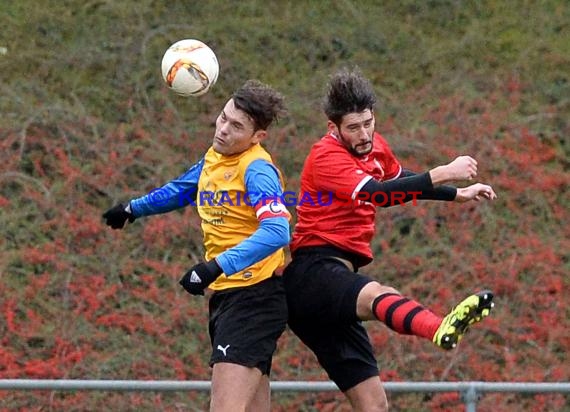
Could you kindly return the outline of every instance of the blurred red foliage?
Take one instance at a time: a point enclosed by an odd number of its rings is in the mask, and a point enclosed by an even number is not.
[[[62,146],[60,135],[44,125],[29,125],[25,135],[6,130],[1,156],[5,185],[0,196],[0,210],[12,216],[5,220],[5,236],[1,242],[3,285],[0,292],[0,378],[153,379],[208,379],[207,301],[184,294],[177,285],[178,276],[202,254],[199,220],[191,210],[136,221],[121,232],[105,228],[99,215],[108,206],[160,185],[166,176],[174,176],[193,160],[182,149],[193,137],[186,134],[154,138],[140,124],[121,124],[94,140],[85,133],[86,124],[60,123],[70,140]],[[473,154],[479,161],[481,180],[492,184],[500,197],[494,204],[468,205],[426,203],[418,207],[400,207],[378,212],[378,235],[373,245],[378,259],[362,271],[420,300],[436,312],[445,313],[453,303],[475,289],[489,287],[497,294],[494,315],[475,328],[455,352],[445,353],[418,339],[397,336],[379,324],[367,325],[385,381],[430,380],[535,381],[569,381],[568,360],[568,256],[570,233],[568,203],[569,174],[561,172],[564,160],[551,140],[525,126],[511,121],[523,86],[515,77],[507,80],[503,90],[492,91],[486,99],[470,99],[460,93],[447,97],[425,113],[423,126],[403,133],[393,117],[377,123],[385,137],[400,133],[394,149],[406,166],[419,171],[463,153]],[[280,340],[271,376],[278,380],[327,380],[314,357],[289,331]],[[522,396],[510,394],[489,394],[480,401],[480,410],[507,411],[524,404],[528,411],[559,410],[566,399],[558,395]],[[453,411],[461,407],[461,398],[454,393],[392,398],[400,410]],[[299,394],[276,403],[276,410],[292,410],[311,407],[321,411],[349,410],[340,394]],[[87,395],[74,393],[52,397],[52,410],[79,410]],[[146,394],[128,394],[130,408],[149,404]],[[37,411],[43,395],[29,392],[28,409]],[[166,411],[166,395],[154,395],[151,404]],[[288,190],[298,190],[298,178],[288,178]],[[174,121],[167,111],[158,114],[164,122]],[[104,397],[109,405],[117,401],[119,394]],[[308,142],[299,141],[290,151],[295,153]],[[197,147],[204,150],[207,144],[197,140]],[[510,108],[495,104],[508,101]],[[424,145],[414,149],[413,141]]]

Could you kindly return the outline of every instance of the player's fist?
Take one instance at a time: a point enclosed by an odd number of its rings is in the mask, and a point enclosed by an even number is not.
[[[113,229],[122,229],[124,226],[127,220],[131,223],[136,219],[134,215],[130,212],[129,204],[126,205],[121,203],[111,208],[104,212],[102,216],[105,220],[105,223]]]
[[[212,260],[206,263],[199,263],[188,270],[183,277],[179,280],[179,284],[189,293],[193,295],[204,295],[204,290],[220,276],[223,272],[214,258]]]
[[[469,156],[459,156],[445,167],[448,174],[448,181],[467,180],[471,180],[477,176],[477,161],[473,158]]]

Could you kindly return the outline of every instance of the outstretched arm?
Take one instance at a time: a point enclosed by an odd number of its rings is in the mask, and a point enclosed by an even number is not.
[[[425,190],[415,199],[426,200],[453,201],[456,199],[457,192],[457,188],[453,186],[447,185],[440,185],[435,187],[431,190]],[[407,169],[403,169],[400,178],[404,177],[408,177],[417,175],[417,173]],[[407,202],[414,199],[412,196],[407,196],[404,201]]]
[[[479,201],[483,199],[493,200],[497,198],[497,196],[492,187],[489,185],[478,183],[462,188],[457,188],[453,186],[445,185],[436,186],[432,191],[425,191],[415,198],[422,200],[437,200],[454,201],[460,203],[464,203],[471,200]],[[416,175],[416,173],[406,169],[404,169],[400,177],[407,177]],[[411,195],[410,198],[405,200],[406,202],[412,200]]]
[[[477,162],[469,156],[460,156],[447,165],[437,167],[425,173],[418,174],[404,168],[396,180],[381,182],[371,179],[363,186],[359,192],[364,192],[361,198],[374,199],[377,193],[383,193],[392,201],[381,202],[377,204],[382,207],[389,207],[414,200],[432,200],[466,202],[470,200],[495,199],[496,195],[491,186],[478,183],[464,188],[457,188],[447,185],[437,184],[445,181],[460,180],[471,180],[477,174]],[[432,179],[436,179],[435,183]]]
[[[198,181],[203,167],[204,159],[202,158],[199,162],[195,164],[183,174],[175,179],[143,196],[130,201],[131,212],[136,218],[151,215],[165,213],[190,205],[195,205],[197,193]]]
[[[192,204],[196,198],[197,190],[197,184],[203,165],[203,158],[199,162],[194,165],[179,177],[171,181],[160,188],[156,189],[145,195],[127,202],[118,204],[104,212],[102,216],[104,218],[107,225],[114,229],[122,229],[127,221],[132,223],[139,217],[168,212]]]

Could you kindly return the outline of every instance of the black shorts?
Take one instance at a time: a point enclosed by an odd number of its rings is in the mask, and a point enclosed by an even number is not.
[[[285,269],[283,275],[289,311],[289,327],[314,353],[331,380],[344,392],[365,380],[379,374],[377,364],[368,335],[356,313],[356,305],[358,294],[372,279],[349,270],[341,261],[332,257],[309,253],[295,254],[292,261]]]
[[[212,345],[212,354],[210,360],[210,366],[219,362],[227,362],[260,369],[263,374],[270,375],[272,357],[276,347],[277,340],[285,329],[287,320],[287,307],[282,278],[274,276],[257,284],[242,288],[216,292],[210,297],[209,306],[209,332]]]

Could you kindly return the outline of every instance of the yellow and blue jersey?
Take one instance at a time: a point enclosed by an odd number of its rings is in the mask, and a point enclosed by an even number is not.
[[[233,156],[223,156],[210,148],[204,157],[179,177],[146,195],[130,201],[132,213],[137,217],[163,213],[189,205],[195,205],[202,222],[206,260],[215,259],[224,272],[209,288],[218,290],[255,284],[272,276],[275,270],[284,263],[284,247],[289,241],[289,213],[282,203],[283,189],[280,175],[267,152],[258,144],[244,152]]]

